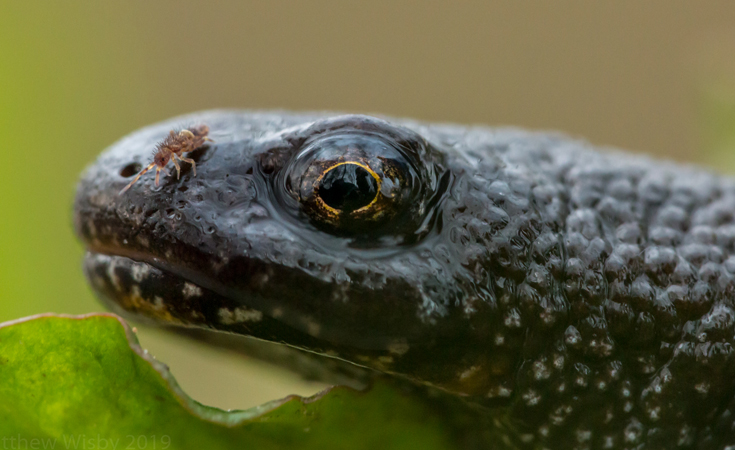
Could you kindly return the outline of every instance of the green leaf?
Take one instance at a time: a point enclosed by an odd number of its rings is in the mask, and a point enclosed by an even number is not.
[[[43,315],[0,325],[0,448],[49,448],[110,449],[271,449],[295,448],[306,449],[448,449],[475,443],[479,437],[467,435],[463,429],[474,425],[463,412],[446,421],[448,412],[418,396],[409,395],[386,383],[378,383],[365,393],[342,387],[332,388],[311,398],[291,396],[250,410],[228,412],[204,406],[189,398],[178,386],[165,365],[157,361],[138,345],[134,334],[124,321],[110,313],[75,317]]]

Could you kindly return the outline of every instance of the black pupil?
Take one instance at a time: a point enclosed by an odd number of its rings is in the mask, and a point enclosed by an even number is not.
[[[367,205],[376,197],[378,187],[375,178],[365,169],[357,164],[341,164],[325,174],[320,183],[318,190],[318,194],[327,205],[335,209],[347,212],[351,212]]]

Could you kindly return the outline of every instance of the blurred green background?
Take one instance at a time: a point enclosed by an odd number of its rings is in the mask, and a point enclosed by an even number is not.
[[[0,164],[0,322],[42,312],[81,313],[101,310],[85,283],[80,268],[82,250],[71,230],[71,205],[78,173],[107,145],[139,127],[185,112],[217,107],[309,109],[380,113],[438,121],[513,125],[561,130],[593,141],[680,160],[704,163],[723,171],[735,165],[735,1],[696,2],[670,0],[598,2],[577,1],[529,2],[310,1],[306,2],[199,1],[118,1],[4,2],[0,5],[0,121],[3,136]],[[141,342],[170,366],[182,385],[197,401],[228,408],[243,408],[291,393],[311,394],[321,386],[302,382],[288,372],[142,329]]]

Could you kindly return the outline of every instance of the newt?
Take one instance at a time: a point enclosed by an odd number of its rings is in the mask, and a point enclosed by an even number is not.
[[[78,186],[74,208],[75,230],[87,249],[84,272],[106,306],[125,316],[177,327],[214,330],[279,343],[302,350],[309,360],[340,362],[365,374],[378,374],[437,391],[480,407],[501,408],[514,424],[512,439],[523,448],[723,449],[735,443],[735,180],[710,171],[602,148],[562,135],[509,128],[473,127],[358,115],[243,111],[207,111],[173,119],[137,131],[111,146],[85,171]],[[207,125],[213,139],[187,154],[195,164],[182,166],[180,176],[164,175],[159,187],[152,178],[142,178],[121,196],[120,192],[145,165],[151,150],[174,129],[193,123]]]

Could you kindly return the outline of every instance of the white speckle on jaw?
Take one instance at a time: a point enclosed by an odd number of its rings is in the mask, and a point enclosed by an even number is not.
[[[158,296],[156,296],[155,295],[153,304],[155,308],[159,309],[163,309],[165,306],[162,298]]]
[[[279,318],[283,316],[283,309],[279,307],[272,309],[272,314],[271,314],[273,318]]]
[[[87,223],[88,228],[89,232],[89,236],[92,238],[96,238],[97,236],[97,230],[94,221],[90,220]]]
[[[350,283],[340,283],[333,288],[331,296],[332,301],[345,303],[350,299],[348,294],[350,289]]]
[[[392,356],[379,356],[378,359],[379,362],[383,364],[391,364],[395,361],[394,360]]]
[[[521,434],[520,437],[521,442],[526,443],[531,443],[534,439],[534,435],[529,433],[525,433],[527,434]]]
[[[532,366],[532,370],[534,374],[534,378],[537,380],[543,380],[548,379],[551,375],[551,373],[547,366],[541,361],[535,361]]]
[[[202,296],[203,292],[201,288],[194,284],[189,282],[185,282],[182,291],[183,296],[188,299],[192,297],[197,297]]]
[[[230,325],[238,323],[254,322],[258,322],[262,320],[263,316],[262,312],[256,310],[239,307],[232,310],[225,308],[221,308],[218,313],[221,324]]]
[[[305,321],[305,322],[307,329],[308,334],[309,334],[314,337],[318,337],[321,331],[321,325],[318,323],[309,318],[308,317]]]
[[[504,386],[496,386],[489,391],[487,395],[488,398],[494,398],[499,397],[506,398],[511,396],[512,391],[506,387]]]
[[[142,295],[139,285],[136,284],[131,286],[131,296],[135,297],[133,298],[138,298],[142,299],[143,298]]]
[[[96,274],[92,274],[92,284],[97,287],[101,288],[105,286],[105,282],[104,278]]]
[[[422,290],[424,289],[420,287],[420,293],[422,302],[419,307],[421,315],[421,319],[427,324],[433,325],[436,324],[436,317],[442,317],[446,315],[447,311],[446,307],[435,302]]]
[[[138,283],[142,282],[146,278],[149,276],[151,270],[149,265],[145,264],[134,264],[131,268],[131,275],[134,281]]]
[[[476,373],[480,370],[480,366],[475,365],[465,370],[459,374],[459,381],[463,381],[470,377]]]
[[[410,347],[408,343],[402,340],[396,341],[389,344],[387,348],[389,352],[397,356],[401,356],[409,351]]]
[[[150,245],[150,243],[148,239],[144,236],[139,234],[136,238],[136,239],[140,245],[144,248],[148,248]]]
[[[556,370],[562,370],[564,367],[565,360],[564,356],[560,355],[555,355],[553,362],[553,365]]]
[[[648,412],[649,419],[653,420],[651,421],[656,421],[660,419],[660,415],[661,409],[658,405],[657,407],[650,409]]]
[[[577,441],[580,443],[584,443],[589,441],[592,437],[592,431],[583,429],[579,429],[577,430],[576,431]]]
[[[255,274],[251,279],[251,283],[255,286],[261,288],[265,287],[268,282],[270,278],[268,274],[266,273],[258,273],[260,274]]]
[[[107,275],[110,281],[116,290],[120,292],[122,290],[119,278],[115,272],[116,264],[116,259],[111,259],[107,268]]]
[[[211,262],[212,268],[216,271],[218,271],[224,267],[229,261],[229,257],[228,257],[223,253],[225,252],[219,252],[216,259],[215,259]]]
[[[541,399],[541,395],[534,389],[530,389],[521,395],[522,398],[528,406],[536,406]]]

